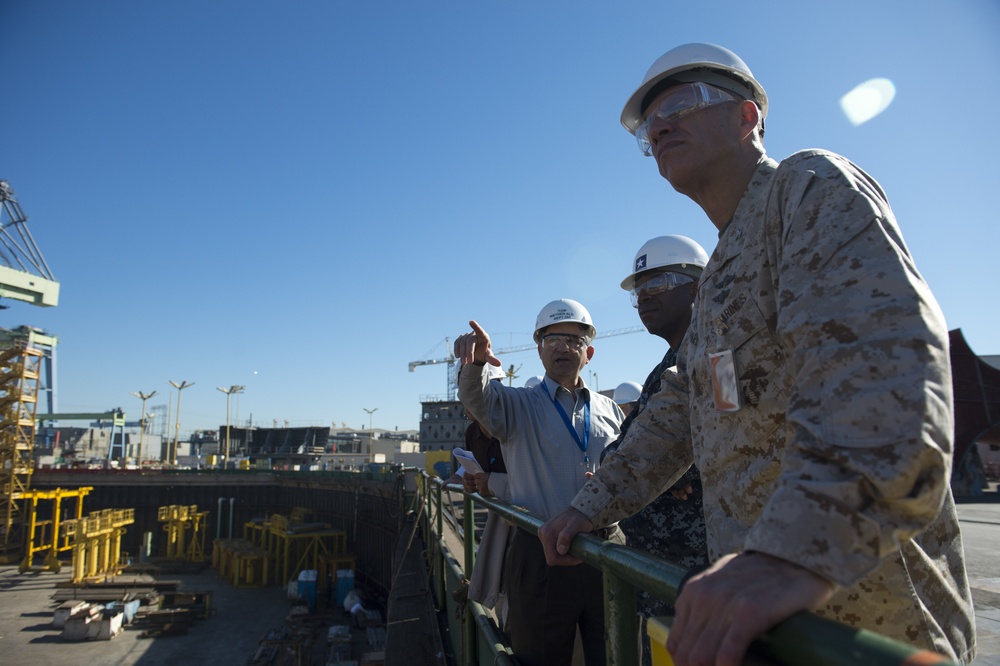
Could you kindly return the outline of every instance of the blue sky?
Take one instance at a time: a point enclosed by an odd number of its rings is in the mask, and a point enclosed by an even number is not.
[[[995,205],[1000,66],[1000,6],[993,0],[938,2],[647,2],[618,3],[241,1],[90,2],[7,0],[0,5],[0,44],[4,97],[0,110],[0,176],[13,186],[34,237],[61,286],[60,306],[46,310],[9,300],[0,326],[32,325],[58,337],[58,407],[61,412],[142,411],[131,391],[159,391],[146,407],[177,400],[167,380],[195,382],[182,393],[181,434],[225,423],[226,398],[216,386],[246,385],[232,407],[240,422],[368,427],[368,407],[376,428],[418,428],[421,396],[446,393],[444,365],[407,370],[409,361],[445,356],[444,339],[463,333],[472,317],[493,334],[499,348],[528,344],[537,310],[552,298],[573,297],[588,306],[600,331],[640,325],[620,282],[643,241],[669,232],[690,235],[711,251],[715,230],[698,207],[671,189],[618,123],[620,109],[653,60],[676,44],[703,40],[729,46],[747,62],[771,98],[765,147],[776,160],[802,148],[826,148],[846,155],[875,177],[887,192],[918,266],[940,301],[950,328],[961,328],[977,354],[1000,354],[995,261],[1000,244]],[[666,349],[661,339],[637,332],[600,340],[584,379],[601,389],[644,378]],[[898,92],[886,112],[855,128],[837,101],[858,84],[874,77],[890,78]],[[518,383],[542,370],[534,351],[502,357],[521,368]]]

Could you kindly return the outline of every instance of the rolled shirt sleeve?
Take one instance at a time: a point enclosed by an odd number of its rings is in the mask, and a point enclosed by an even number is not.
[[[573,500],[572,506],[589,518],[596,527],[603,527],[635,514],[670,487],[691,465],[693,460],[690,442],[690,427],[685,383],[675,368],[667,368],[662,375],[660,391],[650,397],[645,407],[631,423],[617,449],[608,453],[600,467]]]

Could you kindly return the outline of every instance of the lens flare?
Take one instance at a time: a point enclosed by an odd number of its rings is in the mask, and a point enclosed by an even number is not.
[[[854,126],[858,126],[870,120],[884,111],[891,103],[895,96],[895,86],[889,79],[881,78],[875,78],[860,84],[840,99],[840,105],[848,119]]]

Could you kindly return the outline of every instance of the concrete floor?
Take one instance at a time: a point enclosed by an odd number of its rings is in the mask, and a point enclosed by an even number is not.
[[[182,581],[181,589],[189,591],[211,591],[215,612],[210,618],[196,621],[187,634],[160,638],[139,638],[145,626],[130,626],[112,640],[73,642],[63,641],[61,630],[52,627],[53,610],[59,604],[51,599],[57,583],[68,581],[69,573],[19,573],[16,565],[1,565],[0,570],[0,663],[13,666],[42,664],[46,666],[172,666],[182,663],[222,666],[247,664],[257,651],[261,640],[273,629],[280,628],[292,605],[281,587],[236,588],[216,576],[214,570],[207,568],[200,574],[163,575],[159,578]],[[306,663],[325,664],[325,626],[317,630],[316,653]],[[334,609],[329,618],[335,623],[348,622],[341,609]]]

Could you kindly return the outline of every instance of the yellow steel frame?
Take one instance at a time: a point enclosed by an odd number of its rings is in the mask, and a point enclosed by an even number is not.
[[[107,509],[93,513],[86,517],[65,522],[67,536],[73,540],[72,575],[72,583],[82,582],[85,578],[118,573],[120,569],[121,549],[121,538],[125,531],[125,526],[134,523],[134,509]]]
[[[268,582],[268,552],[242,539],[226,539],[213,542],[213,553],[212,557],[213,565],[218,571],[221,578],[229,580],[235,587],[252,586],[266,586]]]
[[[169,561],[176,561],[203,562],[205,558],[205,542],[208,511],[199,512],[196,505],[187,506],[183,505],[171,505],[158,507],[158,520],[166,524],[162,527],[167,533],[166,557]]]
[[[274,559],[275,573],[280,573],[280,578],[284,583],[303,570],[320,570],[324,557],[346,553],[346,534],[341,530],[330,529],[328,525],[324,525],[319,529],[309,531],[297,532],[290,530],[288,518],[277,514],[270,517],[270,528],[268,534],[268,549]]]
[[[24,546],[24,510],[18,503],[29,488],[34,465],[33,451],[40,368],[43,352],[26,341],[13,347],[0,351],[0,557],[7,562],[14,561]]]
[[[206,530],[209,512],[207,511],[189,513],[189,517],[191,522],[192,534],[186,550],[186,559],[190,562],[204,562],[206,558],[205,555],[205,548]]]
[[[60,489],[42,491],[38,490],[22,492],[21,497],[27,505],[27,534],[24,547],[24,556],[19,567],[21,573],[32,570],[35,555],[46,552],[43,569],[58,573],[62,567],[57,553],[69,551],[73,548],[66,530],[61,529],[61,507],[63,498],[76,498],[75,519],[79,520],[83,514],[83,498],[93,490],[92,486],[74,489]],[[53,500],[54,504],[51,514],[52,520],[37,521],[37,508],[40,500]]]

